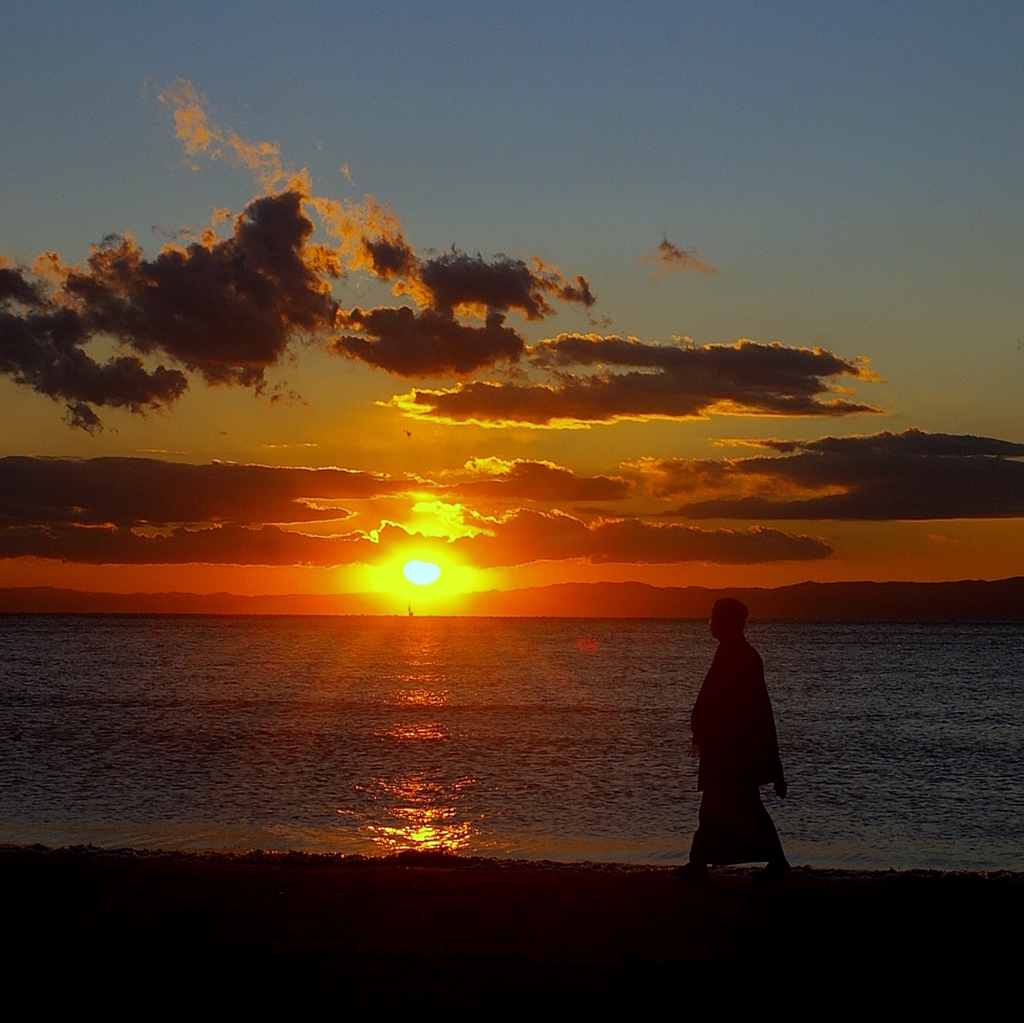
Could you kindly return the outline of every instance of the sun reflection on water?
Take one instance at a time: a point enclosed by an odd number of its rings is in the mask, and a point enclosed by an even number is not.
[[[366,823],[362,829],[383,854],[407,850],[426,850],[455,852],[466,847],[478,832],[471,822],[460,818],[457,803],[464,789],[475,784],[475,779],[467,776],[447,785],[421,774],[391,782],[376,778],[368,788],[373,797],[384,804],[376,822]]]
[[[394,739],[402,741],[446,741],[449,737],[448,729],[440,722],[418,724],[396,724],[387,729],[377,733],[378,737]]]
[[[453,776],[444,768],[451,742],[463,738],[463,727],[448,715],[453,713],[451,682],[442,633],[430,622],[417,622],[400,631],[397,669],[382,676],[381,714],[372,734],[380,745],[377,775],[352,785],[355,810],[339,810],[340,818],[354,818],[359,835],[383,855],[410,849],[456,852],[465,849],[479,838],[480,822],[472,792],[478,781],[472,775]]]
[[[404,688],[394,691],[389,703],[399,706],[424,707],[442,707],[448,704],[450,695],[447,690],[438,691],[421,688]]]

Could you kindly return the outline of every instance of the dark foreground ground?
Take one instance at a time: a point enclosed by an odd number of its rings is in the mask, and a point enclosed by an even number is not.
[[[919,1004],[967,996],[976,1004],[1019,989],[1024,918],[1024,875],[842,872],[798,869],[770,887],[751,884],[752,871],[718,870],[703,887],[686,886],[669,869],[524,863],[409,854],[383,860],[297,855],[204,856],[0,848],[0,885],[6,949],[2,957],[5,995],[28,992],[37,1007],[101,1007],[150,1013],[211,1008],[319,1007],[436,1016],[498,1015],[521,1006],[607,1014],[627,1006],[665,1007],[677,1015],[708,1004],[724,1009],[752,999],[786,1012],[806,1008],[832,1012],[859,1003],[879,1011],[895,998]]]

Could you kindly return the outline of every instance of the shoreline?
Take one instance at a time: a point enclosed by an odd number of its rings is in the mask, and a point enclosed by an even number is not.
[[[1019,943],[1015,938],[1024,906],[1024,872],[860,871],[796,867],[779,882],[763,886],[750,883],[757,868],[715,868],[706,885],[688,885],[666,866],[502,860],[417,852],[378,858],[309,853],[203,853],[0,846],[0,875],[9,933],[20,937],[8,964],[13,976],[40,968],[66,979],[78,1002],[116,967],[122,995],[165,989],[168,998],[272,1001],[313,1006],[390,1006],[445,1005],[458,1012],[533,1004],[596,1008],[679,997],[711,998],[728,976],[771,978],[798,971],[806,988],[855,978],[860,992],[885,984],[918,985],[925,974],[945,986],[969,983],[976,970],[985,969],[987,986],[1011,985]]]
[[[339,868],[369,866],[459,870],[545,870],[587,873],[674,875],[682,863],[658,863],[595,859],[565,860],[561,859],[478,855],[436,850],[410,849],[378,854],[262,848],[231,850],[96,845],[92,843],[53,846],[37,843],[0,843],[0,865],[8,857],[92,858],[135,861],[175,861],[231,865],[252,864],[270,866],[312,867],[333,865]],[[1024,870],[975,868],[947,869],[936,867],[835,867],[793,863],[788,877],[819,881],[868,881],[900,879],[936,880],[947,879],[1009,880],[1024,885]],[[760,872],[759,865],[709,866],[709,876],[723,881],[749,880]]]

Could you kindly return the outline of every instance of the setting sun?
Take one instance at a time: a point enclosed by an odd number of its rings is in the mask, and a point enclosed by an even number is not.
[[[403,573],[408,580],[416,585],[425,586],[433,583],[440,577],[440,569],[437,564],[420,560],[412,560],[403,565]]]

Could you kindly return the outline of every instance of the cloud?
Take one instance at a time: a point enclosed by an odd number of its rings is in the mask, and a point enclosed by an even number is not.
[[[761,527],[748,530],[705,530],[690,526],[645,523],[634,519],[604,520],[589,525],[565,514],[521,511],[491,525],[491,532],[449,539],[417,535],[393,523],[384,524],[374,537],[360,530],[336,536],[313,536],[269,525],[251,529],[231,522],[204,529],[176,528],[168,534],[147,535],[129,527],[68,525],[19,525],[0,528],[0,559],[30,556],[93,564],[157,564],[312,565],[327,566],[385,560],[413,550],[423,557],[452,557],[477,567],[508,567],[540,560],[586,559],[595,563],[660,564],[697,561],[730,564],[751,564],[789,560],[815,560],[831,556],[831,548],[822,540]]]
[[[175,123],[175,135],[183,144],[190,166],[195,167],[193,157],[203,153],[211,160],[226,158],[234,165],[248,169],[268,192],[273,191],[279,184],[286,183],[291,187],[308,184],[308,176],[304,171],[296,172],[283,166],[279,144],[270,142],[247,142],[234,132],[223,130],[211,122],[208,114],[206,96],[196,91],[190,81],[180,78],[158,91],[157,95],[160,102],[172,110]]]
[[[220,241],[209,238],[182,247],[166,245],[154,259],[146,259],[131,236],[110,236],[93,249],[84,268],[63,269],[53,256],[44,275],[21,269],[4,269],[0,278],[0,371],[48,396],[66,399],[73,424],[94,428],[100,421],[93,408],[106,405],[138,411],[169,405],[185,391],[188,379],[179,371],[160,366],[148,371],[138,356],[165,356],[213,383],[235,383],[262,389],[265,369],[277,363],[294,337],[307,337],[332,328],[336,312],[328,279],[340,271],[328,252],[308,242],[314,226],[302,211],[300,193],[284,192],[255,199],[235,221],[232,236]],[[132,351],[98,364],[84,349],[97,338],[106,338]]]
[[[95,333],[89,312],[48,298],[40,281],[31,280],[24,269],[0,268],[0,372],[43,395],[65,402],[70,425],[92,431],[101,425],[95,407],[121,407],[137,413],[171,404],[187,389],[187,379],[182,372],[160,365],[149,371],[138,356],[118,354],[100,363],[83,349]]]
[[[374,238],[364,238],[362,244],[365,252],[369,257],[371,270],[375,276],[386,281],[394,278],[409,277],[415,273],[417,261],[413,251],[399,231],[393,238],[384,235]]]
[[[225,463],[194,465],[143,458],[72,459],[13,456],[0,459],[0,557],[38,557],[85,563],[163,564],[198,563],[258,565],[374,563],[414,548],[422,555],[453,556],[475,566],[508,566],[540,560],[587,559],[596,563],[670,563],[688,561],[735,563],[819,559],[832,553],[822,540],[759,527],[749,530],[706,530],[691,526],[606,517],[590,523],[562,512],[514,508],[499,516],[484,516],[459,503],[421,498],[411,511],[425,521],[422,529],[385,521],[376,530],[354,529],[335,535],[308,535],[299,529],[305,523],[345,520],[350,514],[341,503],[418,492],[459,496],[539,500],[576,499],[615,500],[628,493],[628,481],[611,477],[579,477],[552,463],[474,459],[462,470],[480,478],[433,485],[338,469],[281,468]]]
[[[121,339],[143,354],[159,351],[201,374],[209,383],[233,382],[251,386],[262,384],[264,369],[278,362],[293,337],[332,328],[336,309],[325,274],[322,251],[307,244],[314,226],[301,209],[301,196],[293,191],[255,199],[235,221],[232,237],[207,245],[197,242],[183,248],[166,246],[154,260],[145,260],[131,237],[112,237],[91,252],[85,271],[69,271],[65,284],[66,292],[83,303],[94,331]]]
[[[345,518],[349,513],[335,503],[343,499],[361,500],[407,490],[409,484],[374,474],[334,468],[314,469],[221,463],[196,465],[145,458],[114,457],[86,459],[9,456],[0,459],[0,526],[49,528],[62,525],[124,527],[210,524],[232,522],[247,525],[258,523],[296,523]]]
[[[415,270],[416,261],[411,249],[402,237],[400,220],[389,206],[380,204],[368,193],[361,203],[313,194],[311,174],[304,168],[297,170],[284,165],[277,142],[243,140],[237,133],[220,127],[211,120],[206,95],[197,91],[189,80],[179,78],[158,92],[159,101],[172,111],[175,123],[175,134],[185,149],[187,165],[198,170],[194,157],[204,155],[211,161],[224,159],[251,172],[255,180],[270,194],[278,189],[298,194],[308,213],[316,215],[324,228],[336,241],[333,254],[339,265],[347,269],[367,271],[385,280]],[[342,164],[339,171],[351,182],[348,165]]]
[[[500,254],[490,261],[453,251],[432,259],[418,260],[401,236],[365,243],[373,273],[385,280],[395,279],[397,293],[411,295],[422,309],[418,313],[408,307],[378,307],[367,311],[357,308],[339,313],[339,325],[357,331],[334,339],[333,350],[405,378],[463,375],[504,362],[517,362],[526,347],[522,336],[506,323],[506,313],[515,309],[528,320],[540,320],[554,312],[549,297],[588,308],[595,302],[588,283],[581,275],[568,280],[562,272],[534,258],[533,265]],[[483,325],[460,322],[459,315],[483,317]]]
[[[452,494],[468,500],[556,502],[567,501],[618,501],[631,496],[633,483],[623,478],[606,476],[581,477],[566,468],[547,461],[517,459],[509,461],[498,459],[480,459],[467,462],[465,472],[476,477],[445,486],[443,479],[439,484]]]
[[[698,561],[725,564],[752,564],[789,560],[816,560],[829,557],[833,550],[821,539],[756,526],[747,531],[718,529],[705,530],[687,526],[656,524],[633,518],[600,519],[589,524],[565,513],[518,510],[492,527],[492,533],[454,541],[453,550],[462,550],[478,566],[501,567],[543,560],[585,559],[594,563],[666,564]]]
[[[704,275],[718,274],[720,268],[703,261],[696,249],[684,250],[669,242],[666,236],[656,248],[642,257],[640,262],[657,264],[651,278],[656,279],[664,273],[676,273],[693,272]]]
[[[764,519],[915,520],[963,518],[1024,517],[1024,444],[977,436],[936,434],[910,429],[904,432],[842,438],[827,437],[814,441],[761,441],[760,446],[780,453],[781,457],[758,456],[731,460],[644,460],[636,465],[653,497],[687,500],[674,514],[689,518]]]
[[[527,352],[532,365],[557,373],[555,383],[473,381],[445,389],[415,389],[393,398],[392,403],[411,416],[449,423],[473,422],[483,425],[555,426],[634,419],[705,417],[710,414],[777,416],[837,416],[880,411],[875,407],[833,395],[836,380],[846,377],[863,381],[878,380],[863,360],[851,361],[824,350],[786,347],[778,343],[760,344],[744,339],[734,345],[664,346],[611,336],[564,334],[531,347]],[[596,372],[583,376],[566,371],[566,367],[594,368]]]
[[[418,269],[418,279],[429,294],[430,305],[440,311],[452,312],[462,307],[481,307],[491,310],[518,310],[529,320],[539,320],[555,311],[546,298],[551,297],[589,307],[596,302],[586,279],[577,275],[571,282],[556,268],[549,267],[536,257],[532,267],[522,260],[500,254],[490,261],[456,252],[450,252],[422,263]]]
[[[231,523],[200,529],[175,528],[169,535],[146,535],[129,527],[64,525],[54,526],[13,526],[0,528],[0,557],[8,558],[29,556],[90,564],[184,564],[191,563],[249,565],[311,565],[328,566],[370,560],[375,549],[363,533],[356,532],[336,537],[312,536],[270,525],[252,528]]]
[[[451,316],[428,309],[419,313],[404,307],[379,307],[365,312],[358,308],[339,313],[338,325],[358,330],[361,334],[345,334],[332,339],[332,347],[340,353],[403,377],[433,377],[443,375],[463,375],[502,361],[516,362],[526,346],[518,332],[504,325],[504,315],[490,311],[483,327],[468,326],[460,323]]]

